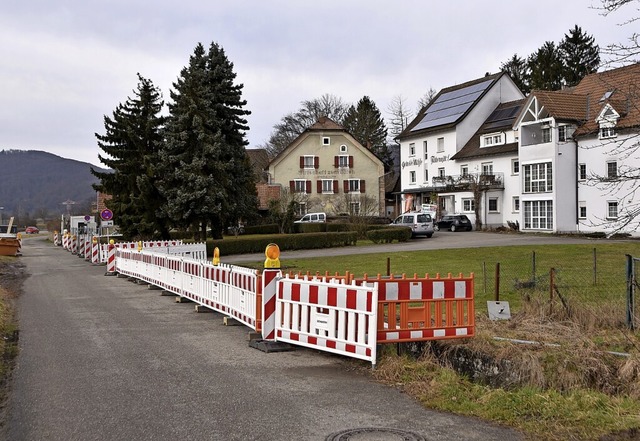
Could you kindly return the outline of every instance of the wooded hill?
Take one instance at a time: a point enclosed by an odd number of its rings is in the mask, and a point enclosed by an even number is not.
[[[0,207],[4,207],[1,217],[6,220],[7,216],[26,217],[45,217],[44,214],[55,217],[66,212],[66,206],[61,203],[71,200],[77,203],[71,209],[73,213],[84,215],[96,198],[96,193],[91,186],[98,181],[90,172],[91,164],[84,162],[63,158],[47,152],[31,150],[1,150],[0,155]]]

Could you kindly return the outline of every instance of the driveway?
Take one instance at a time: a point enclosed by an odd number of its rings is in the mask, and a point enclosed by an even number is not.
[[[267,354],[247,346],[248,327],[223,325],[223,317],[216,313],[195,313],[193,303],[176,303],[173,297],[120,278],[104,277],[104,266],[93,266],[39,237],[25,240],[22,259],[30,274],[18,303],[20,349],[7,407],[8,417],[0,435],[12,440],[321,440],[336,432],[354,429],[354,437],[333,439],[363,439],[490,440],[521,440],[519,433],[477,420],[428,410],[399,391],[374,382],[367,373],[367,364],[305,349]],[[412,438],[381,430],[363,436],[360,428],[385,428],[417,434]],[[431,244],[428,240],[403,245]]]
[[[292,258],[302,258],[324,256],[342,256],[346,255],[391,253],[395,252],[443,249],[468,248],[506,246],[569,244],[594,244],[605,241],[605,239],[594,239],[579,237],[512,233],[468,232],[458,232],[438,231],[431,238],[419,237],[411,239],[407,242],[366,246],[344,247],[325,249],[282,251],[281,259]],[[224,256],[224,250],[221,249],[221,261],[225,263],[236,263],[262,261],[265,257],[263,253]],[[606,243],[622,241],[607,239]]]

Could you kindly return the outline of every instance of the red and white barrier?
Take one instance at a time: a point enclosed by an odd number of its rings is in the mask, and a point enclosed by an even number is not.
[[[117,275],[116,270],[116,248],[114,244],[109,244],[107,250],[108,248],[107,257],[107,267],[105,275],[108,276],[113,276]]]
[[[355,284],[347,285],[341,281],[325,282],[314,279],[309,280],[284,278],[279,280],[276,307],[276,340],[370,361],[374,365],[376,361],[376,323],[378,299],[377,286],[359,286]]]

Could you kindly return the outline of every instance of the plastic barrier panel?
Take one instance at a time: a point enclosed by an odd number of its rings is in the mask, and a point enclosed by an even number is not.
[[[376,361],[376,319],[378,300],[377,286],[359,286],[355,284],[347,285],[340,281],[328,282],[313,279],[309,280],[284,278],[278,281],[276,308],[276,340],[369,361],[374,365]]]

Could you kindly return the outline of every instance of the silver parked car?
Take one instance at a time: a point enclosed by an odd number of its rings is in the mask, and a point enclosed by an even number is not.
[[[412,236],[425,235],[429,238],[433,235],[434,231],[433,224],[433,219],[430,214],[415,212],[417,213],[406,213],[399,216],[389,225],[392,226],[399,226],[410,227],[412,231]]]

